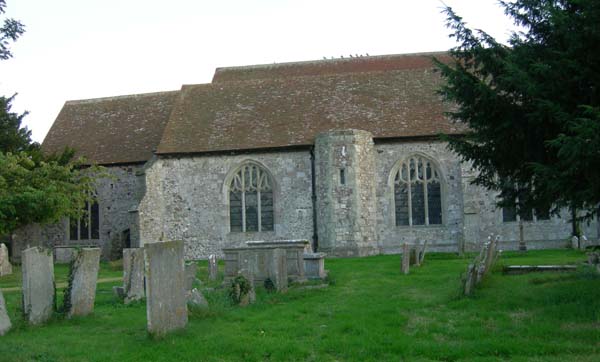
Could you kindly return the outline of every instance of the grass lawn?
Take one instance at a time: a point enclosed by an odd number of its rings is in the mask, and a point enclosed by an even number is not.
[[[286,295],[269,294],[259,289],[257,304],[245,308],[231,307],[222,291],[207,293],[211,310],[192,310],[187,329],[156,340],[146,334],[145,303],[124,306],[114,299],[110,288],[119,282],[99,284],[94,315],[66,321],[58,317],[43,327],[29,327],[19,320],[18,303],[21,297],[17,291],[4,293],[15,328],[0,340],[0,361],[279,361],[284,360],[317,361],[600,361],[600,277],[582,267],[577,273],[554,273],[507,276],[495,271],[471,298],[459,298],[460,278],[470,260],[448,254],[428,254],[422,267],[412,269],[410,275],[400,275],[400,256],[382,256],[348,259],[332,259],[325,261],[332,280],[329,288],[309,290],[291,289]],[[580,263],[586,256],[578,251],[531,251],[526,254],[505,253],[499,264],[555,264]],[[0,287],[13,286],[15,278],[0,278]],[[200,268],[199,275],[206,276],[206,263]],[[103,268],[104,275],[116,274]]]

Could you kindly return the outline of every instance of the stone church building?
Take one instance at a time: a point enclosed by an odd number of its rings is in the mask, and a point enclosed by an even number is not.
[[[210,84],[186,85],[176,91],[66,102],[44,141],[43,150],[54,153],[69,145],[90,161],[104,166],[115,178],[99,180],[95,204],[89,205],[86,220],[65,220],[57,225],[28,227],[12,236],[18,246],[35,239],[52,246],[100,245],[107,257],[112,245],[137,246],[161,240],[184,239],[187,259],[201,258],[250,240],[307,239],[319,251],[339,256],[358,256],[400,252],[402,242],[428,241],[431,250],[452,251],[471,248],[492,233],[500,234],[503,248],[516,248],[519,238],[519,218],[523,217],[524,237],[529,248],[565,247],[571,232],[568,216],[522,215],[496,207],[494,193],[470,184],[475,172],[439,140],[439,133],[459,135],[465,131],[464,124],[450,122],[443,113],[449,109],[436,92],[441,82],[430,57],[446,58],[445,53],[396,55],[222,68],[217,69]],[[591,239],[598,239],[598,222],[585,225],[584,233]]]

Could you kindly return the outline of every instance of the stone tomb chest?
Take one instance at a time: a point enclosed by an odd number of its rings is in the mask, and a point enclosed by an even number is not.
[[[248,269],[253,275],[255,281],[261,282],[269,278],[270,273],[271,261],[274,255],[273,251],[277,249],[285,249],[286,255],[287,275],[290,280],[295,281],[304,281],[305,279],[303,256],[306,250],[310,250],[310,245],[308,241],[304,240],[282,240],[280,241],[251,241],[247,242],[245,247],[227,248],[223,249],[225,264],[225,280],[228,280],[238,275],[241,270]]]

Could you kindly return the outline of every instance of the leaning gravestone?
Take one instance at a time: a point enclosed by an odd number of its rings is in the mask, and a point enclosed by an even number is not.
[[[410,266],[410,246],[408,243],[404,243],[403,246],[402,260],[401,269],[403,274],[409,274]]]
[[[12,265],[10,264],[9,257],[8,249],[4,243],[0,243],[0,276],[3,276],[12,274]]]
[[[571,245],[572,249],[577,250],[579,249],[579,238],[576,236],[572,236],[571,241]]]
[[[211,254],[208,259],[209,265],[209,280],[215,280],[217,279],[218,271],[218,267],[216,255],[212,254]]]
[[[142,248],[125,248],[123,251],[123,290],[122,292],[125,304],[145,298],[144,283],[144,252]]]
[[[159,336],[174,330],[184,328],[188,320],[184,272],[184,246],[183,241],[147,243],[144,247],[146,284],[147,324],[148,333]]]
[[[93,312],[94,306],[99,265],[101,251],[100,248],[83,248],[75,252],[73,261],[71,263],[68,286],[65,290],[64,303],[64,308],[69,318],[76,316],[84,316]]]
[[[2,291],[0,289],[0,336],[2,336],[8,332],[11,328],[11,322],[8,315],[6,306]]]
[[[30,324],[40,324],[45,322],[52,316],[55,297],[54,272],[53,257],[51,250],[38,247],[33,247],[22,251],[22,292],[23,312]]]

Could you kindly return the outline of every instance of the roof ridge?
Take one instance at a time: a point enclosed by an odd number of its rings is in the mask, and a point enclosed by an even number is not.
[[[132,94],[115,96],[101,97],[85,99],[73,100],[66,100],[65,105],[69,104],[70,105],[80,104],[93,103],[105,101],[126,99],[133,98],[154,96],[171,94],[179,92],[181,90],[177,89],[179,90],[163,91],[153,92]]]
[[[215,74],[220,71],[241,70],[266,69],[278,67],[282,67],[304,65],[315,65],[339,62],[353,62],[363,60],[381,60],[404,57],[427,56],[444,55],[449,53],[446,51],[434,51],[430,52],[420,52],[396,54],[372,55],[345,58],[343,57],[339,58],[327,59],[313,60],[297,61],[277,63],[269,63],[250,65],[218,67],[216,67]]]

